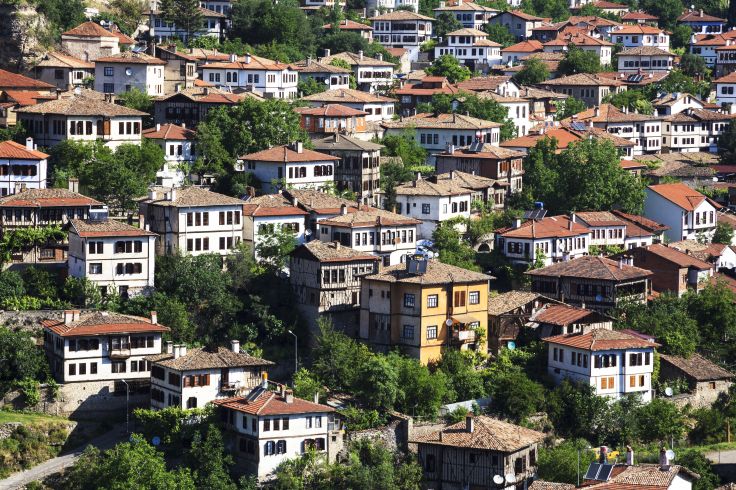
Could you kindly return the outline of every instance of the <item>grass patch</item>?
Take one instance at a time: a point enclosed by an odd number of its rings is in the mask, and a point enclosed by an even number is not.
[[[6,423],[17,422],[29,425],[36,424],[54,422],[65,422],[67,419],[50,415],[27,412],[20,412],[0,410],[0,424]]]

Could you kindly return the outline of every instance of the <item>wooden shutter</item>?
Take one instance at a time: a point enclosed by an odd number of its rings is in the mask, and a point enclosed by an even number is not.
[[[210,374],[205,374],[204,376],[203,374],[204,380],[203,386],[209,386],[210,384]]]
[[[191,384],[190,376],[184,376],[184,381],[183,379],[184,385],[183,383],[184,387],[189,387]]]

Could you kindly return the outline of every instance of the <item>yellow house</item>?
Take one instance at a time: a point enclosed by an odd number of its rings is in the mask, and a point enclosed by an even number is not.
[[[378,273],[366,276],[362,280],[361,295],[360,338],[382,350],[400,347],[403,352],[418,359],[423,365],[441,357],[443,348],[476,349],[486,353],[487,347],[486,337],[488,318],[487,309],[488,283],[490,276],[419,257],[408,257],[406,263],[384,268]]]

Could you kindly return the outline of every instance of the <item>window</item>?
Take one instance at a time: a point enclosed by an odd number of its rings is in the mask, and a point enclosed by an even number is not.
[[[90,263],[89,266],[89,274],[102,274],[102,263]]]
[[[601,380],[600,385],[600,389],[604,390],[607,389],[612,389],[615,387],[614,384],[614,377],[602,377]]]
[[[90,365],[90,374],[97,374],[97,363],[95,362],[91,362]]]
[[[263,431],[270,431],[270,419],[264,419],[263,424]]]
[[[404,325],[403,327],[402,334],[402,338],[406,340],[413,340],[414,336],[414,326],[412,325]]]
[[[468,298],[469,304],[476,305],[480,303],[480,295],[479,291],[470,291],[469,294]]]
[[[289,418],[287,417],[281,419],[282,425],[282,429],[285,430],[289,430]]]
[[[313,417],[309,416],[305,418],[305,427],[309,429],[312,428],[312,418]]]
[[[279,440],[276,444],[276,454],[285,454],[286,452],[286,441],[284,440]]]
[[[273,419],[273,429],[274,431],[278,431],[280,426],[280,419],[276,418],[278,419]]]
[[[406,307],[413,308],[415,305],[415,295],[410,293],[405,293],[404,296],[404,306]]]
[[[104,67],[104,76],[106,76],[110,77],[114,76],[114,67]]]
[[[69,364],[68,370],[68,374],[71,375],[76,375],[76,364]]]
[[[465,291],[456,291],[454,294],[454,298],[453,307],[465,306],[465,300],[466,298]]]
[[[197,398],[195,397],[189,397],[187,401],[187,409],[192,409],[197,408]]]
[[[430,210],[431,208],[430,204],[422,204],[422,214],[430,214]]]
[[[437,338],[437,326],[429,326],[427,327],[426,336],[427,340],[432,340]]]
[[[438,296],[437,294],[427,295],[427,307],[430,308],[437,308],[438,306]]]
[[[426,456],[425,461],[425,471],[428,472],[434,472],[436,464],[435,455],[431,454],[430,454]]]
[[[111,364],[111,372],[114,373],[125,373],[126,371],[126,365],[125,361],[113,361]]]
[[[103,253],[103,242],[99,241],[90,241],[88,244],[88,253],[91,254],[99,254]]]
[[[315,416],[315,420],[314,418],[315,423],[315,425],[314,423],[315,428],[321,428],[322,426],[322,417],[320,416]]]
[[[643,364],[643,353],[639,352],[641,353],[631,353],[629,356],[629,366],[642,366]]]

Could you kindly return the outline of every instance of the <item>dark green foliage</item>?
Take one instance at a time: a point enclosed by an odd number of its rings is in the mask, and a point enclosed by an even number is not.
[[[670,35],[670,44],[673,49],[684,48],[687,50],[689,47],[692,34],[691,26],[680,24],[675,26]],[[690,53],[686,53],[683,57],[688,55]]]
[[[491,409],[495,414],[518,423],[543,408],[544,396],[544,390],[542,385],[532,380],[522,371],[518,369],[508,369],[496,374],[487,385],[489,394],[494,399]]]
[[[571,75],[579,73],[596,73],[601,71],[600,59],[596,52],[584,50],[574,44],[569,44],[568,49],[562,61],[560,61],[557,72],[559,76]]]
[[[597,444],[604,441],[602,430],[608,422],[608,414],[609,408],[607,398],[595,395],[595,388],[586,384],[579,384],[564,380],[551,391],[546,397],[547,413],[552,421],[557,432],[565,438],[586,438]]]
[[[321,83],[311,77],[306,80],[300,80],[298,83],[298,91],[300,96],[304,97],[312,95],[323,92],[329,87],[325,83]]]
[[[68,428],[66,423],[38,423],[31,425],[20,425],[11,431],[9,436],[0,440],[0,459],[4,462],[0,466],[0,478],[4,478],[15,472],[30,468],[44,461],[57,456],[68,435]]]
[[[693,482],[693,490],[712,490],[721,484],[718,477],[714,472],[711,463],[704,454],[695,450],[685,450],[677,454],[677,463],[698,474],[701,477]]]
[[[85,5],[83,1],[79,0],[34,0],[33,3],[37,5],[37,11],[45,16],[54,32],[59,35],[64,31],[72,28],[80,24],[86,20],[84,15]]]
[[[49,364],[42,349],[36,346],[34,339],[28,331],[13,331],[6,327],[0,325],[0,393],[5,393],[13,388],[14,384],[22,379],[27,379],[44,382],[50,377]]]
[[[538,477],[543,480],[562,483],[577,484],[579,475],[581,480],[589,464],[594,461],[595,457],[594,453],[588,449],[589,443],[583,439],[577,439],[575,440],[567,440],[554,447],[544,447],[540,449],[538,461]],[[580,463],[578,467],[578,455],[580,458]]]
[[[441,12],[436,18],[433,28],[433,33],[435,36],[445,38],[449,32],[453,32],[462,28],[462,24],[457,19],[453,13],[449,12]]]
[[[177,29],[184,32],[187,40],[193,38],[198,32],[202,31],[204,18],[198,0],[165,0],[160,4],[160,9],[162,13],[163,19],[176,25]]]
[[[425,69],[427,75],[446,77],[449,82],[453,84],[466,80],[471,77],[470,69],[460,63],[456,57],[447,54],[441,56],[435,60],[431,66]]]
[[[446,349],[443,353],[442,357],[430,366],[437,372],[444,373],[447,378],[448,386],[449,398],[456,400],[467,400],[481,398],[486,396],[486,391],[484,385],[484,381],[481,372],[475,369],[473,358],[466,352],[454,349]]]
[[[632,113],[636,111],[638,113],[651,115],[654,111],[654,108],[652,104],[647,98],[645,94],[640,90],[634,89],[607,95],[603,102],[610,103],[622,110],[627,110]]]
[[[385,209],[392,210],[396,207],[396,186],[413,179],[415,174],[409,167],[398,161],[386,163],[380,166],[381,179],[380,177],[381,188],[385,192],[384,201]],[[422,148],[416,148],[416,141],[412,136],[402,135],[400,136],[389,136],[384,138],[383,143],[386,147],[388,152],[394,153],[394,156],[400,156],[403,163],[405,155],[411,160],[415,160],[414,154],[418,155],[422,154],[426,155],[426,151]]]
[[[676,440],[686,431],[685,419],[676,406],[668,400],[657,398],[639,408],[636,413],[638,421],[638,439],[645,443],[654,442],[662,442],[669,441],[673,436]]]
[[[488,35],[488,39],[497,43],[501,44],[503,48],[510,46],[516,43],[516,38],[505,26],[499,23],[487,23],[484,27]]]
[[[475,251],[464,239],[461,234],[455,227],[457,221],[445,221],[435,228],[432,237],[433,242],[439,253],[439,258],[441,262],[470,270],[479,271],[479,267],[475,262]]]
[[[521,8],[524,12],[542,17],[549,17],[555,22],[566,20],[570,15],[569,4],[563,0],[522,0],[521,4]]]
[[[508,117],[508,108],[501,105],[491,98],[479,98],[476,94],[464,92],[461,92],[455,95],[440,94],[433,96],[428,108],[431,111],[437,114],[456,112],[460,114],[465,114],[477,118],[495,122],[502,124],[500,132],[500,139],[503,141],[515,137],[516,129],[512,122]]]
[[[549,71],[546,65],[541,60],[534,58],[524,61],[524,66],[513,78],[516,83],[522,85],[532,85],[540,83],[548,79],[549,77]]]
[[[736,159],[736,125],[733,120],[728,125],[726,129],[718,139],[718,153],[720,164],[732,164]]]
[[[427,157],[427,152],[418,142],[415,131],[411,129],[406,129],[400,134],[396,135],[392,134],[384,136],[380,143],[386,147],[381,150],[383,155],[400,157],[405,168],[420,165],[424,165]]]
[[[232,480],[228,472],[233,463],[233,458],[225,449],[222,435],[219,428],[213,424],[209,424],[203,434],[202,431],[196,431],[187,458],[189,462],[188,466],[194,470],[193,475],[197,488],[225,490],[237,490],[237,486]]]
[[[683,13],[683,3],[679,0],[640,0],[639,5],[642,10],[659,18],[659,26],[665,29],[674,29],[676,25],[676,19]]]
[[[732,241],[734,235],[734,231],[732,227],[727,223],[723,222],[719,222],[716,227],[716,230],[713,236],[712,241],[714,243],[725,244],[730,245]]]
[[[557,110],[555,117],[556,120],[562,120],[570,117],[573,115],[583,111],[587,108],[586,104],[582,101],[571,96],[563,101],[555,103]]]
[[[651,100],[655,99],[658,93],[663,92],[669,93],[680,92],[688,93],[706,100],[709,96],[711,88],[709,81],[707,80],[698,81],[684,73],[681,69],[673,69],[668,76],[658,83],[646,86],[643,90],[647,97]]]
[[[22,297],[26,292],[24,282],[21,276],[18,272],[7,270],[3,271],[0,271],[0,297],[4,298],[13,297]]]

